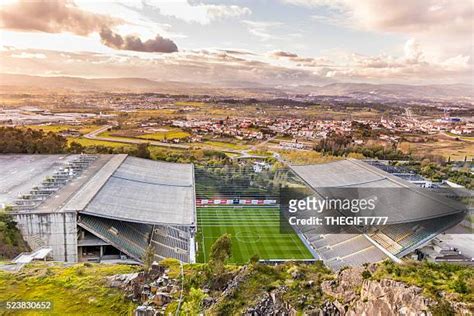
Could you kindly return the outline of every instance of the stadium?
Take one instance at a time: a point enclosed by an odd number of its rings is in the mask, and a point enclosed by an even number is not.
[[[13,215],[24,237],[31,249],[50,248],[52,260],[71,262],[84,261],[115,261],[140,262],[149,244],[154,247],[157,260],[169,257],[178,259],[183,262],[195,262],[194,238],[195,228],[195,206],[193,165],[159,162],[122,155],[6,155],[0,157],[0,201]]]
[[[245,263],[255,256],[267,262],[323,260],[331,269],[337,270],[345,266],[358,266],[368,262],[377,262],[388,258],[397,262],[404,256],[425,244],[442,232],[460,222],[464,216],[463,207],[437,207],[439,202],[422,197],[430,206],[430,213],[421,213],[407,202],[384,205],[384,210],[392,215],[390,225],[356,233],[352,230],[326,233],[314,228],[291,227],[283,231],[280,204],[280,192],[282,188],[303,188],[319,195],[322,188],[402,188],[414,193],[416,184],[392,174],[377,164],[353,160],[341,160],[324,164],[297,166],[275,170],[261,164],[258,169],[245,162],[230,166],[201,166],[161,162],[120,155],[0,155],[0,202],[14,217],[25,239],[33,250],[50,248],[52,260],[71,262],[86,261],[141,262],[148,245],[153,246],[157,260],[169,257],[185,262],[207,262],[213,242],[224,233],[230,234],[232,239],[232,263]]]

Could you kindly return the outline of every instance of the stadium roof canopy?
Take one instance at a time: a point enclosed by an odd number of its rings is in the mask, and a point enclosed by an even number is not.
[[[375,196],[377,200],[375,212],[370,216],[388,216],[388,224],[392,224],[417,221],[460,213],[466,210],[465,206],[443,196],[418,187],[402,179],[361,161],[350,159],[321,164],[297,166],[291,166],[292,170],[300,177],[317,193],[324,197],[335,198],[359,198]]]
[[[114,155],[77,193],[62,209],[69,211],[73,210],[86,214],[102,217],[139,223],[160,224],[193,225],[195,220],[194,173],[192,164],[179,164],[154,161],[121,155]]]

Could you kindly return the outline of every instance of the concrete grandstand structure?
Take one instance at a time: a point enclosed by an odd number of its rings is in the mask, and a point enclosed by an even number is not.
[[[184,262],[194,262],[195,258],[194,238],[196,217],[195,208],[194,167],[190,164],[178,164],[154,161],[121,155],[4,155],[0,157],[0,203],[12,213],[26,241],[34,249],[44,246],[51,247],[53,260],[72,262],[83,261],[124,260],[141,261],[146,248],[150,245],[154,246],[156,259],[169,257],[178,259]]]
[[[378,216],[387,215],[389,219],[388,224],[355,234],[353,229],[343,230],[336,233],[323,233],[316,227],[301,228],[301,232],[308,242],[329,267],[336,270],[344,266],[357,266],[367,262],[376,262],[388,258],[397,261],[404,256],[425,244],[442,232],[458,224],[465,216],[465,208],[458,204],[449,203],[443,197],[425,194],[417,190],[418,186],[362,161],[349,159],[324,164],[297,166],[291,166],[292,171],[309,187],[319,196],[326,188],[356,188],[371,189],[375,188],[393,190],[402,189],[423,202],[423,207],[419,209],[412,204],[412,198],[400,199],[390,199],[393,201],[382,205],[382,213]],[[323,211],[319,216],[325,216]]]
[[[223,201],[236,208],[235,213],[237,224],[242,224],[241,201],[250,201],[252,207],[270,207],[264,201],[280,203],[276,192],[282,187],[300,187],[322,196],[327,188],[383,189],[390,193],[400,189],[400,199],[384,199],[378,216],[388,215],[389,224],[362,231],[356,227],[343,228],[336,233],[327,233],[315,227],[296,227],[296,233],[315,259],[321,259],[334,270],[347,266],[356,266],[389,258],[395,261],[425,244],[442,232],[460,222],[465,215],[463,207],[448,202],[441,196],[426,195],[419,186],[420,178],[409,176],[418,182],[412,184],[403,177],[391,174],[388,167],[356,160],[343,160],[317,165],[292,166],[278,170],[272,177],[269,173],[257,181],[255,172],[225,167],[226,173],[209,170],[194,170],[193,164],[177,164],[137,158],[125,155],[0,155],[0,208],[7,208],[13,215],[25,239],[33,250],[48,246],[54,260],[70,262],[85,261],[141,261],[146,249],[150,245],[154,247],[157,260],[169,257],[186,262],[195,262],[197,221],[196,206],[205,207],[220,206]],[[229,219],[229,213],[217,213],[216,209],[206,209],[207,220]],[[230,181],[235,174],[242,174],[252,180],[252,185],[243,185],[238,181]],[[258,217],[264,225],[269,225],[268,212]],[[211,222],[221,234],[222,224]],[[252,216],[247,228],[257,224]],[[202,199],[213,202],[203,206]],[[278,211],[271,216],[279,218]],[[224,176],[231,179],[225,183]],[[420,208],[414,201],[421,202]]]

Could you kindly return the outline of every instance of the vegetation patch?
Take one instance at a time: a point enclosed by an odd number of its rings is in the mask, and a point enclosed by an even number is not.
[[[248,148],[248,146],[246,145],[229,142],[215,141],[207,141],[203,144],[210,146],[222,149],[242,150],[244,150]]]
[[[52,132],[57,133],[69,130],[75,130],[81,133],[82,134],[86,134],[91,132],[100,127],[96,125],[82,125],[78,126],[74,125],[27,125],[26,128],[30,128],[34,130],[41,130],[45,132]]]
[[[106,285],[105,278],[110,275],[136,272],[140,269],[136,266],[122,265],[78,264],[71,266],[65,266],[61,264],[46,263],[34,263],[26,266],[18,273],[0,272],[0,301],[10,301],[14,300],[31,301],[52,301],[52,310],[42,313],[37,311],[26,312],[21,315],[131,315],[136,307],[134,303],[126,300],[123,293]]]
[[[397,264],[388,260],[378,265],[377,271],[373,274],[373,278],[378,280],[386,278],[404,282],[405,283],[418,286],[424,289],[425,294],[435,299],[440,299],[442,292],[451,294],[451,299],[466,302],[474,302],[474,270],[471,266],[444,263],[418,262],[411,261],[404,264]]]
[[[179,139],[186,138],[190,136],[190,134],[186,132],[182,131],[178,129],[173,129],[165,131],[161,131],[153,133],[145,134],[138,136],[138,138],[150,140],[162,141],[166,140]]]
[[[13,219],[12,216],[4,211],[0,210],[0,259],[10,259],[22,252],[28,251],[29,247],[23,239],[21,233],[17,227],[16,223]]]
[[[278,152],[284,160],[292,164],[299,165],[315,164],[324,163],[330,162],[343,159],[342,157],[337,157],[330,155],[323,155],[322,153],[314,151],[287,150],[279,150]]]

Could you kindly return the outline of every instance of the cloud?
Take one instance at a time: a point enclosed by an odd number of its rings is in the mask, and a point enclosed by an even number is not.
[[[338,61],[330,60],[332,56],[310,57],[282,57],[275,59],[268,54],[259,54],[255,53],[236,55],[218,49],[182,51],[171,54],[161,54],[146,58],[121,53],[111,54],[87,53],[65,53],[42,50],[24,50],[11,48],[0,51],[0,68],[3,72],[39,75],[49,75],[54,73],[72,76],[101,77],[138,77],[156,80],[198,82],[220,85],[232,82],[244,82],[271,86],[280,85],[324,84],[337,81],[344,82],[394,83],[413,84],[448,83],[472,82],[472,69],[469,63],[469,59],[464,56],[457,56],[435,63],[427,59],[422,51],[417,53],[416,42],[409,42],[405,55],[398,57],[383,54],[376,56],[368,56],[357,54],[348,54],[339,57]],[[38,62],[37,56],[47,56]],[[298,55],[290,52],[291,56]],[[24,56],[20,60],[17,56]]]
[[[467,57],[474,58],[474,52],[472,48],[472,38],[474,14],[473,0],[460,0],[456,1],[434,0],[399,1],[395,0],[281,0],[291,5],[304,6],[311,10],[322,9],[312,15],[312,19],[319,22],[336,26],[372,32],[401,34],[416,41],[419,50],[423,51],[424,57],[434,62],[460,55]],[[446,45],[440,45],[444,42],[450,43]]]
[[[18,2],[0,7],[1,28],[19,31],[33,31],[49,33],[57,33],[68,32],[82,36],[86,36],[92,33],[99,33],[103,44],[114,49],[147,52],[162,52],[166,53],[175,52],[178,50],[176,45],[172,40],[164,38],[158,35],[153,39],[148,40],[144,42],[136,35],[132,35],[122,36],[112,31],[112,28],[118,25],[127,24],[124,20],[100,14],[89,12],[81,9],[71,0],[21,0]]]
[[[284,51],[275,51],[270,53],[271,56],[277,58],[283,57],[287,58],[291,58],[298,57],[298,55],[297,54]]]
[[[286,3],[313,8],[324,7],[329,10],[332,15],[314,15],[312,18],[329,21],[333,23],[337,21],[346,25],[348,17],[352,25],[356,27],[360,27],[371,30],[399,32],[416,34],[421,33],[431,33],[437,31],[444,33],[457,33],[470,34],[472,31],[472,21],[474,18],[474,7],[471,0],[462,0],[451,2],[443,0],[428,0],[406,1],[402,3],[396,0],[282,0]]]
[[[118,34],[107,28],[101,29],[100,35],[102,43],[107,46],[115,49],[136,51],[143,52],[155,52],[168,53],[177,52],[178,49],[175,43],[169,39],[164,38],[158,35],[153,39],[148,40],[144,42],[138,37],[133,35],[128,35],[124,37]]]
[[[45,54],[39,53],[30,53],[22,52],[19,54],[13,54],[10,56],[14,58],[29,59],[43,59],[47,58]]]
[[[251,34],[260,38],[260,39],[265,41],[271,39],[277,39],[278,37],[274,35],[269,31],[274,28],[282,25],[283,24],[279,22],[257,21],[243,20],[242,23],[246,25],[248,30]]]
[[[18,2],[0,7],[0,27],[6,29],[21,31],[36,31],[50,33],[54,33],[69,32],[78,35],[85,36],[98,31],[105,27],[109,28],[125,22],[122,20],[104,15],[97,14],[86,11],[79,8],[70,0],[37,0],[33,1],[27,0],[21,0]]]
[[[207,83],[219,85],[230,85],[244,82],[256,85],[267,85],[271,86],[297,82],[303,84],[312,84],[327,83],[331,81],[304,69],[294,69],[273,64],[257,59],[257,56],[249,55],[249,59],[235,57],[220,51],[183,51],[172,54],[162,54],[148,58],[117,53],[118,54],[78,53],[62,53],[57,51],[12,49],[7,51],[0,51],[0,67],[3,72],[36,75],[48,75],[52,73],[60,73],[65,76],[78,76],[94,78],[140,77],[154,80]],[[30,54],[44,53],[47,57],[39,63],[33,59],[24,59],[20,61],[10,55],[19,54],[23,51]]]
[[[328,66],[333,63],[328,58],[322,57],[313,58],[311,57],[302,57],[295,53],[284,51],[274,51],[269,53],[270,58],[278,59],[282,59],[293,62],[297,67],[319,67]]]
[[[255,55],[255,53],[246,50],[238,49],[217,49],[220,51],[225,52],[229,54],[238,55]]]
[[[158,8],[161,14],[167,16],[171,16],[184,21],[191,23],[209,24],[210,22],[229,18],[236,18],[249,15],[253,12],[249,8],[235,5],[205,4],[197,1],[177,0],[170,1],[168,0],[148,0],[145,4]]]

